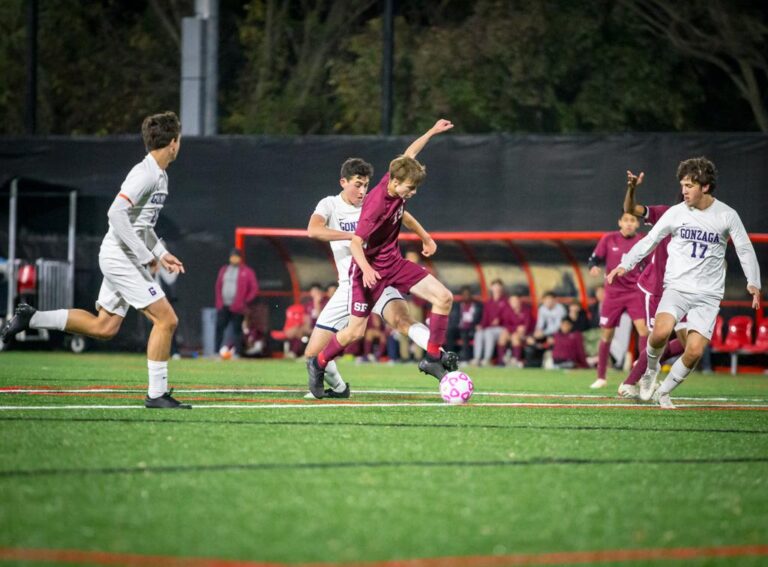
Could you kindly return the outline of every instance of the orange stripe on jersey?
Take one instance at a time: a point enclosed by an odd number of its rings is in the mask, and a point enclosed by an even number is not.
[[[131,199],[126,195],[122,193],[120,193],[119,192],[118,197],[121,197],[128,201],[131,205],[131,206],[135,206]]]

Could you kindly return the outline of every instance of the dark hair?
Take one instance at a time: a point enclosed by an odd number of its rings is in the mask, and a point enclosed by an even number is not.
[[[493,285],[498,284],[502,286],[502,288],[504,284],[500,278],[496,278],[490,282],[490,285]]]
[[[164,148],[180,135],[181,127],[178,116],[173,111],[168,111],[163,113],[152,115],[145,118],[142,125],[142,136],[147,151],[151,151]]]
[[[341,178],[350,179],[356,176],[372,178],[373,174],[373,166],[367,162],[360,158],[349,158],[341,165]]]
[[[703,186],[709,185],[709,193],[713,192],[716,186],[717,175],[717,171],[714,163],[704,157],[698,157],[681,161],[677,170],[677,177],[680,182],[687,176],[693,181]]]
[[[324,289],[323,288],[319,282],[312,282],[309,287],[309,289],[315,288],[322,289]]]
[[[543,294],[542,298],[546,298],[546,297],[550,296],[554,298],[556,297],[555,293],[552,291],[548,291]]]

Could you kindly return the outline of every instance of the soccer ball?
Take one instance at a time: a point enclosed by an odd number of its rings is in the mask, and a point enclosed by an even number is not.
[[[460,371],[454,371],[446,374],[440,381],[440,392],[441,396],[446,403],[453,404],[462,404],[467,402],[473,393],[474,387],[472,380],[468,375]]]

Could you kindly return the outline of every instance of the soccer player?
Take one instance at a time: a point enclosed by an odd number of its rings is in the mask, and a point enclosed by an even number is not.
[[[419,362],[419,369],[440,379],[456,362],[455,357],[441,350],[445,338],[448,319],[453,299],[452,293],[423,267],[404,259],[398,247],[398,236],[406,214],[405,207],[407,200],[413,197],[426,176],[426,169],[414,158],[433,136],[452,128],[453,124],[447,120],[439,120],[432,128],[412,144],[405,153],[391,161],[388,172],[364,200],[360,218],[349,246],[353,259],[349,273],[351,293],[350,319],[347,327],[336,333],[325,348],[316,356],[307,357],[310,393],[321,392],[326,367],[350,344],[362,338],[372,309],[390,287],[420,297],[432,304],[426,357]],[[422,253],[431,254],[437,249],[432,239],[427,240],[417,231],[425,245]]]
[[[645,314],[642,295],[636,285],[641,270],[635,270],[625,278],[609,283],[605,287],[605,298],[600,309],[600,323],[601,333],[598,350],[597,378],[589,388],[601,388],[607,385],[606,374],[611,342],[622,315],[625,311],[629,314],[640,337],[640,350],[645,349],[648,331],[645,321]],[[634,215],[624,212],[618,222],[619,230],[605,234],[599,241],[588,262],[591,275],[596,276],[600,274],[599,264],[605,263],[605,273],[608,273],[618,265],[623,257],[641,237],[636,233],[640,223]]]
[[[671,236],[666,236],[651,254],[645,268],[639,277],[637,283],[638,288],[643,292],[645,298],[644,305],[646,313],[646,324],[651,332],[655,322],[655,314],[663,293],[663,281],[668,255],[668,246]],[[624,204],[624,211],[644,220],[647,225],[653,226],[670,207],[666,205],[646,206],[637,203],[635,198],[636,188],[642,184],[644,176],[642,172],[636,177],[631,171],[627,171],[627,188]],[[639,390],[637,383],[647,368],[647,358],[646,349],[641,349],[638,358],[629,375],[619,387],[618,393],[621,398],[639,399]],[[661,361],[680,355],[684,351],[685,323],[679,322],[676,328],[678,337],[670,341],[661,357]]]
[[[191,408],[173,398],[167,386],[167,368],[172,337],[178,324],[177,316],[159,285],[154,281],[154,274],[161,266],[171,273],[185,273],[183,263],[166,249],[153,229],[168,196],[168,178],[166,170],[179,154],[181,139],[181,125],[175,113],[166,112],[146,117],[142,125],[142,136],[148,155],[129,172],[108,212],[109,229],[103,240],[99,255],[99,265],[104,277],[96,304],[98,315],[80,309],[40,311],[26,304],[19,304],[13,318],[4,326],[0,336],[6,342],[17,333],[29,329],[54,329],[104,340],[110,339],[116,335],[130,306],[140,311],[153,323],[147,347],[149,385],[145,408]]]
[[[371,165],[359,158],[350,158],[342,164],[340,184],[342,190],[340,194],[322,199],[311,216],[308,227],[308,235],[312,238],[330,242],[338,272],[338,286],[321,313],[313,330],[305,351],[308,363],[310,398],[348,398],[350,394],[349,385],[342,379],[334,360],[328,361],[323,375],[330,388],[323,390],[323,381],[315,379],[309,361],[315,359],[331,341],[336,333],[348,326],[350,312],[350,265],[352,261],[350,241],[357,227],[373,169]],[[409,313],[407,304],[397,288],[387,286],[373,306],[372,312],[381,316],[388,325],[402,334],[410,337],[417,345],[426,350],[429,339],[429,327],[414,320]],[[422,239],[424,257],[432,255],[436,249],[435,242],[411,214],[404,211],[402,223]],[[441,120],[423,136],[417,139],[403,154],[414,159],[432,136],[453,127],[448,121]],[[446,353],[446,364],[451,371],[457,369],[458,362],[454,353]],[[440,372],[436,367],[430,367],[432,372]]]
[[[667,235],[671,235],[664,279],[664,291],[655,316],[655,324],[647,345],[648,368],[640,380],[640,400],[647,401],[652,397],[663,409],[675,409],[669,394],[685,380],[700,359],[711,338],[724,291],[726,270],[725,257],[727,240],[732,239],[744,273],[747,279],[747,291],[753,296],[752,307],[758,310],[760,294],[760,271],[755,252],[738,213],[726,204],[714,198],[717,176],[715,165],[703,156],[686,160],[679,164],[677,174],[684,201],[670,208],[643,239],[634,246],[623,260],[608,276],[609,281],[623,276],[653,251]],[[659,370],[659,360],[676,323],[687,314],[687,335],[685,349],[659,388],[653,393],[653,385]]]

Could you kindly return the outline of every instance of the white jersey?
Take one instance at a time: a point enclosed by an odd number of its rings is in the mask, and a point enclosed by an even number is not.
[[[147,252],[152,250],[159,243],[153,229],[157,222],[160,213],[168,196],[168,177],[166,172],[161,169],[151,154],[147,154],[143,161],[132,168],[121,186],[120,191],[116,199],[124,199],[129,204],[128,211],[128,217],[132,228],[146,248],[135,250],[122,239],[110,221],[110,227],[102,243],[102,249],[116,246],[129,255],[137,257],[140,263],[145,264],[148,258]]]
[[[732,239],[738,256],[749,285],[760,288],[760,272],[753,246],[737,212],[721,201],[717,200],[704,210],[690,207],[683,202],[670,208],[643,239],[636,243],[619,266],[629,271],[651,252],[659,242],[668,235],[672,235],[668,250],[669,255],[664,278],[664,289],[697,294],[721,300],[724,294],[726,267],[725,256],[728,239]]]
[[[356,230],[362,207],[356,207],[344,201],[340,195],[326,197],[318,203],[313,214],[323,217],[326,221],[326,225],[331,229],[350,233],[350,240],[337,240],[330,243],[337,269],[339,284],[349,283],[349,270],[352,258],[350,247],[351,237]]]

